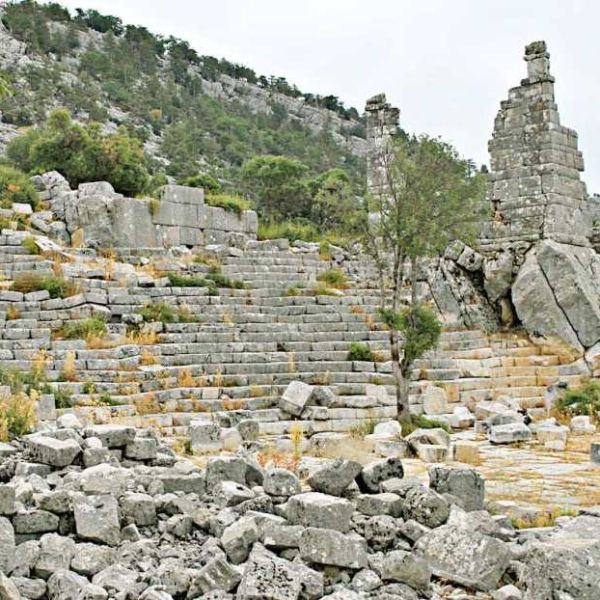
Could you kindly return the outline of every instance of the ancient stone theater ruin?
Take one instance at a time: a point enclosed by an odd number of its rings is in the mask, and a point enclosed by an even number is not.
[[[106,182],[81,183],[76,190],[56,170],[32,177],[44,210],[19,203],[0,210],[0,370],[1,378],[0,449],[0,599],[240,600],[361,599],[599,600],[600,593],[600,447],[595,414],[566,417],[553,411],[555,401],[598,376],[600,348],[600,267],[594,226],[599,205],[587,195],[576,132],[560,124],[546,43],[536,41],[525,48],[526,76],[500,105],[489,146],[488,215],[476,245],[456,241],[414,277],[424,300],[434,307],[445,326],[438,347],[415,362],[410,383],[410,410],[421,418],[410,433],[399,424],[387,335],[377,317],[378,298],[372,261],[359,250],[284,239],[257,241],[258,214],[207,205],[203,189],[167,184],[155,200],[125,197]],[[382,160],[397,135],[400,113],[379,94],[366,103],[369,190],[383,187]],[[345,273],[346,289],[323,292],[319,275],[333,267]],[[62,282],[59,290],[35,287],[46,276]],[[350,349],[358,344],[368,350],[359,360]],[[14,435],[18,417],[26,429]]]

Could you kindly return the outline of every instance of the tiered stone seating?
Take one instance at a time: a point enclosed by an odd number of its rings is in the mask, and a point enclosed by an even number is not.
[[[96,420],[118,418],[156,427],[170,435],[184,435],[191,420],[208,414],[234,423],[251,415],[265,435],[286,434],[294,424],[309,432],[345,431],[365,423],[396,417],[395,395],[386,335],[375,322],[377,299],[367,261],[355,260],[342,264],[349,274],[350,288],[338,295],[315,295],[311,292],[319,274],[335,263],[321,260],[316,252],[255,243],[248,251],[233,251],[221,259],[222,274],[246,282],[248,289],[220,289],[218,295],[210,295],[206,287],[171,287],[166,277],[131,276],[124,281],[106,278],[101,268],[65,265],[65,272],[76,277],[81,293],[66,299],[50,299],[45,291],[25,295],[8,291],[0,292],[0,315],[13,314],[13,319],[0,322],[0,368],[26,371],[41,359],[52,387],[62,396],[69,395],[80,413]],[[447,390],[450,413],[454,406],[505,394],[519,398],[524,407],[540,406],[547,385],[561,379],[577,382],[581,377],[575,366],[562,364],[558,356],[542,354],[541,350],[520,336],[489,336],[479,331],[444,331],[439,348],[415,364],[411,392],[412,410],[422,411],[422,391],[427,385],[436,384]],[[126,336],[126,322],[150,302],[164,302],[176,308],[185,307],[199,322],[165,324],[148,345]],[[293,379],[332,388],[336,399],[327,410],[307,411],[301,419],[293,419],[278,409],[279,397]],[[109,317],[113,343],[105,347],[92,347],[84,340],[56,340],[52,334],[64,323],[99,313]],[[363,342],[377,352],[377,362],[348,361],[350,343]],[[29,254],[14,253],[17,270],[32,262]],[[138,265],[144,253],[132,251],[119,257]],[[76,373],[71,382],[63,379],[67,360]],[[189,264],[190,271],[206,271],[205,265]],[[40,266],[50,261],[35,256]],[[162,270],[171,268],[168,259]]]

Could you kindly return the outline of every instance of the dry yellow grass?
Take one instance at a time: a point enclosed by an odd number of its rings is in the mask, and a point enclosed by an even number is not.
[[[177,379],[177,383],[178,387],[188,388],[192,387],[196,387],[197,384],[191,373],[189,369],[182,369],[178,374]]]
[[[6,319],[9,320],[15,320],[20,318],[21,316],[21,311],[15,306],[11,304],[6,309]]]
[[[222,399],[222,406],[225,411],[233,411],[240,410],[244,409],[246,404],[244,400],[240,399]]]
[[[159,343],[160,337],[157,332],[153,331],[147,331],[135,331],[129,332],[124,340],[126,344],[149,345],[154,345]]]
[[[148,350],[143,349],[140,355],[140,365],[147,366],[159,364],[158,358]]]
[[[212,387],[216,387],[220,388],[223,387],[224,379],[222,373],[222,372],[221,368],[217,369],[212,379]]]
[[[77,381],[77,376],[75,360],[75,353],[72,351],[67,351],[65,358],[65,362],[63,367],[62,376],[65,381],[73,382]]]
[[[143,415],[152,414],[160,412],[160,406],[154,395],[155,394],[150,393],[143,397],[134,400],[134,405],[139,415]]]
[[[296,353],[294,352],[289,352],[288,355],[288,373],[292,374],[297,372]]]
[[[349,308],[350,312],[355,315],[364,315],[365,312],[363,307],[359,305],[350,305]]]

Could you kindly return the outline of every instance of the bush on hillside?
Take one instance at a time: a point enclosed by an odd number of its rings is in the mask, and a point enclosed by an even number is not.
[[[29,204],[35,209],[38,201],[38,196],[34,187],[25,173],[15,168],[5,165],[0,165],[0,207],[9,209],[13,202]]]
[[[371,349],[367,344],[359,342],[353,342],[350,344],[349,351],[347,356],[347,360],[354,361],[375,362],[375,356]]]
[[[122,127],[116,134],[102,136],[99,124],[93,124],[82,126],[72,121],[67,110],[55,110],[49,117],[43,126],[31,129],[24,134],[11,141],[7,148],[7,156],[17,166],[24,171],[31,173],[41,173],[46,171],[55,170],[63,174],[73,188],[84,182],[105,180],[111,183],[117,192],[132,196],[144,192],[149,182],[149,174],[147,168],[147,160],[139,140],[130,137]]]
[[[348,285],[346,274],[341,269],[337,268],[332,268],[317,274],[317,280],[328,285],[337,289],[346,289]]]
[[[206,193],[212,192],[217,193],[221,191],[222,187],[220,183],[213,177],[207,174],[200,173],[195,175],[183,178],[180,183],[186,186],[198,188],[203,188]]]

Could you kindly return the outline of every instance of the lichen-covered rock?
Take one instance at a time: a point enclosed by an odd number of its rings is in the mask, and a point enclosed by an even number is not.
[[[381,484],[385,481],[392,478],[403,478],[404,472],[402,462],[399,458],[391,457],[386,459],[375,461],[365,466],[356,479],[358,484],[362,491],[369,493],[377,493],[381,491]]]
[[[266,471],[264,475],[263,484],[264,492],[272,496],[287,497],[300,493],[301,489],[299,478],[294,473],[282,468],[273,468]]]
[[[406,494],[403,505],[403,515],[405,520],[413,519],[429,528],[434,528],[444,524],[448,518],[450,509],[450,505],[445,498],[433,490],[421,486],[411,488]]]
[[[508,565],[511,558],[511,554],[506,544],[494,538],[460,528],[453,525],[443,525],[423,535],[415,544],[415,552],[426,560],[434,575],[457,583],[461,585],[483,591],[495,590]]]
[[[61,440],[42,435],[37,435],[28,438],[27,443],[28,448],[32,460],[55,467],[64,467],[71,464],[74,460],[81,452],[81,448],[76,441],[69,439],[63,441]]]
[[[335,496],[339,496],[350,486],[361,471],[362,467],[358,462],[350,460],[340,459],[336,459],[313,471],[308,478],[308,483],[313,490],[319,492]]]
[[[120,525],[118,503],[114,497],[108,494],[100,495],[84,496],[77,498],[74,502],[74,516],[77,535],[82,539],[114,546],[120,541]]]
[[[449,467],[442,465],[431,466],[429,472],[430,488],[441,494],[450,494],[455,497],[461,502],[461,506],[467,511],[476,510],[481,510],[483,507],[485,492],[485,483],[482,477],[473,469],[465,467]]]
[[[291,497],[287,504],[286,511],[287,517],[292,524],[301,525],[308,527],[320,527],[345,532],[349,530],[350,518],[354,509],[352,503],[345,499],[316,492],[309,492]]]
[[[310,527],[304,530],[300,538],[299,548],[301,557],[310,563],[356,569],[366,568],[368,562],[367,545],[365,539],[356,534],[344,534],[336,530]]]

